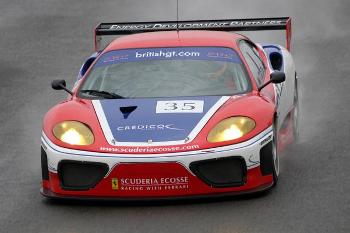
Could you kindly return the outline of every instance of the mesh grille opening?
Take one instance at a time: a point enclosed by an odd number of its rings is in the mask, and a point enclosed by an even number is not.
[[[190,164],[190,168],[193,173],[203,181],[207,184],[213,187],[234,187],[243,185],[246,181],[246,175],[247,171],[245,162],[242,157],[229,157],[227,158],[211,159],[209,160],[197,161]]]
[[[63,189],[70,190],[87,190],[95,187],[102,179],[106,175],[108,171],[108,164],[89,162],[74,161],[64,160],[59,163],[58,168],[58,173],[60,181],[60,184]]]

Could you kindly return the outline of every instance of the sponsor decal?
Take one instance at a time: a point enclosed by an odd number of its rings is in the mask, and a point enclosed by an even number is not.
[[[105,63],[113,63],[124,60],[127,60],[129,55],[127,54],[118,54],[108,57],[104,60],[102,61]]]
[[[272,135],[269,136],[263,140],[261,141],[260,145],[262,146],[266,144],[270,141],[271,141],[272,137]]]
[[[260,162],[259,158],[254,155],[250,155],[249,158],[249,162],[252,164],[246,166],[251,167],[259,164]]]
[[[143,125],[139,124],[141,125],[131,125],[121,126],[117,127],[117,130],[120,131],[140,130],[176,130],[184,130],[174,127],[174,124],[155,124]]]
[[[170,100],[166,101],[157,101],[156,109],[156,113],[202,113],[203,111],[204,101],[200,100]]]
[[[108,27],[104,29],[111,30],[122,31],[143,30],[166,29],[170,29],[168,30],[179,28],[179,29],[214,28],[246,27],[251,26],[273,26],[284,25],[286,22],[286,20],[282,20],[277,19],[271,20],[261,20],[239,20],[215,21],[193,22],[189,22],[169,23],[160,23],[138,24],[113,24]]]
[[[220,52],[211,52],[207,54],[208,57],[215,58],[227,59],[232,60],[234,55],[230,53]]]
[[[128,191],[159,191],[170,190],[189,189],[189,177],[185,176],[181,176],[179,177],[152,177],[148,178],[128,177],[112,178],[112,190],[113,188],[113,180],[117,181],[117,188],[113,190]],[[118,185],[119,180],[119,187]]]
[[[115,64],[129,62],[134,62],[150,60],[205,60],[220,61],[236,63],[240,64],[241,61],[236,51],[232,49],[223,47],[177,47],[173,48],[149,48],[127,49],[117,50],[108,52],[102,55],[95,65],[94,68]]]
[[[159,24],[131,24],[127,25],[119,24],[114,24],[110,26],[109,30],[136,30],[149,29],[166,28],[176,28],[176,24],[161,24],[157,23]]]
[[[199,145],[187,145],[185,146],[180,146],[160,147],[100,147],[100,150],[104,152],[124,153],[163,153],[161,152],[167,153],[180,151],[191,150],[195,150],[200,148]]]
[[[118,180],[117,178],[112,178],[111,181],[112,186],[112,190],[118,190],[119,189]]]
[[[178,52],[174,51],[169,51],[165,52],[162,50],[156,50],[154,51],[149,51],[142,53],[140,53],[136,51],[135,58],[143,58],[162,57],[166,58],[179,57],[199,57],[200,55],[200,53],[199,52],[189,51],[182,51]]]

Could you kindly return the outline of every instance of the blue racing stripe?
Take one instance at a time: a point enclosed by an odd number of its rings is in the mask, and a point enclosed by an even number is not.
[[[211,107],[217,103],[221,96],[207,96],[205,97],[184,97],[162,98],[136,99],[104,99],[100,101],[106,119],[115,140],[119,142],[146,142],[150,140],[157,142],[184,140],[196,126]],[[203,104],[202,109],[196,112],[171,112],[167,113],[157,110],[157,103],[170,103],[164,106],[170,109],[177,107],[178,108],[191,108],[193,102],[198,102]],[[181,102],[181,106],[174,106],[175,102]]]

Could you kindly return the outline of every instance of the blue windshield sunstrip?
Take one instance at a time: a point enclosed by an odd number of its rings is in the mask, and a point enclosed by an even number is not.
[[[211,60],[216,61],[229,62],[241,64],[241,60],[238,55],[237,52],[229,48],[221,47],[176,47],[174,48],[153,48],[131,49],[127,49],[111,51],[104,54],[101,57],[95,65],[95,67],[107,66],[120,63],[131,62],[143,61],[150,60]]]

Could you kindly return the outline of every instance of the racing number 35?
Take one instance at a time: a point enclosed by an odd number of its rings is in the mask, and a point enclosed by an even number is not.
[[[157,101],[156,112],[157,113],[202,113],[203,111],[203,101],[201,100],[177,100],[171,101]]]
[[[194,110],[196,106],[195,107],[195,103],[184,103],[182,104],[184,105],[180,106],[180,110],[185,111],[189,111]],[[163,110],[167,111],[171,111],[179,109],[178,103],[172,102],[168,102],[164,104],[167,105],[167,108]]]

